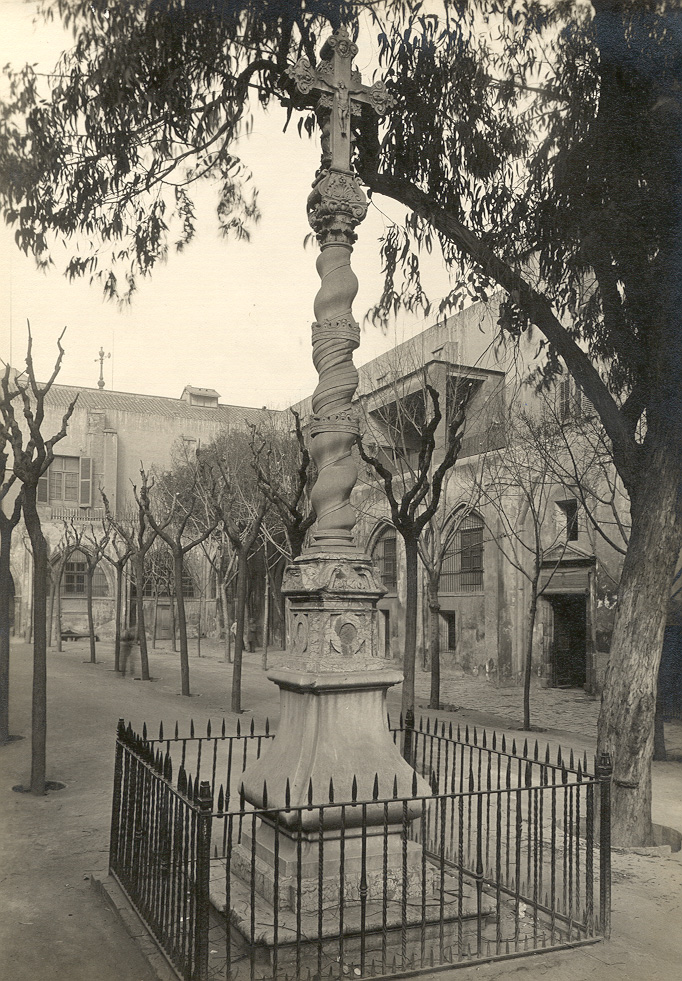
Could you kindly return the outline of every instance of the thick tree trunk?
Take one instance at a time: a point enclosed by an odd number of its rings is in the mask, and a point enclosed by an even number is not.
[[[528,611],[527,626],[526,654],[524,668],[523,711],[523,728],[528,731],[531,729],[530,708],[530,697],[532,674],[533,635],[537,612],[537,605],[538,601],[537,588],[538,579],[536,576],[531,582],[531,598]]]
[[[174,568],[174,591],[176,598],[178,627],[180,646],[181,692],[182,696],[190,696],[189,665],[187,628],[186,613],[182,589],[183,567],[183,556],[181,551],[173,550]]]
[[[429,659],[431,663],[431,691],[429,701],[429,708],[440,709],[440,605],[438,598],[439,577],[437,575],[434,580],[429,576],[427,586],[427,593],[429,612]]]
[[[231,708],[234,713],[241,713],[241,686],[243,642],[245,614],[248,580],[248,552],[243,548],[238,557],[238,563],[236,609],[236,620],[237,624],[235,642],[233,674],[231,700]]]
[[[631,536],[620,579],[619,595],[598,725],[598,753],[609,752],[613,763],[612,808],[612,838],[614,845],[625,847],[651,844],[652,840],[651,813],[651,766],[653,750],[657,682],[671,583],[682,543],[682,455],[674,438],[654,435],[651,423],[645,442],[645,455],[635,497],[631,504],[632,521]]]
[[[10,593],[11,571],[10,562],[12,529],[9,525],[8,519],[3,514],[0,528],[0,745],[9,740],[9,677],[10,655]]]
[[[140,652],[141,670],[141,680],[150,681],[147,641],[145,625],[144,602],[143,592],[144,586],[144,557],[140,556],[134,560],[134,570],[136,590],[137,608],[137,629]]]
[[[33,669],[31,769],[30,789],[33,794],[44,795],[46,790],[47,686],[47,658],[46,616],[48,567],[47,546],[42,530],[36,504],[36,488],[29,485],[24,485],[24,518],[32,549],[33,561]]]
[[[47,644],[48,648],[52,648],[53,642],[54,612],[55,600],[55,582],[54,578],[55,572],[54,568],[50,569],[48,564],[48,569],[50,573],[49,595],[48,606],[47,633]]]
[[[90,663],[96,663],[95,629],[94,625],[93,606],[93,583],[95,567],[88,564],[86,579],[86,594],[87,610],[88,626],[90,650]]]
[[[177,628],[176,605],[176,601],[175,588],[173,587],[170,592],[170,604],[171,626],[171,644],[173,652],[177,652]]]
[[[270,602],[270,574],[267,565],[267,549],[266,551],[266,566],[264,586],[264,603],[263,626],[263,643],[262,666],[263,670],[267,670],[268,666],[268,642],[269,624]]]
[[[115,608],[115,633],[114,656],[114,672],[120,672],[121,629],[122,598],[123,584],[123,567],[121,563],[116,563],[116,585]]]
[[[220,588],[222,611],[223,609],[224,631],[225,659],[229,664],[231,661],[231,626],[229,614],[229,605],[227,595],[227,585],[223,582]]]
[[[58,652],[62,653],[62,628],[61,605],[61,583],[64,567],[63,564],[60,569],[58,581],[56,585],[56,610],[57,632],[56,640]]]
[[[402,712],[404,720],[409,710],[414,714],[415,689],[415,673],[417,626],[418,549],[416,539],[405,538],[406,578],[405,631],[403,665]]]
[[[430,674],[430,694],[429,707],[433,709],[440,709],[440,614],[439,591],[439,576],[428,576],[427,590],[429,617],[429,636]]]

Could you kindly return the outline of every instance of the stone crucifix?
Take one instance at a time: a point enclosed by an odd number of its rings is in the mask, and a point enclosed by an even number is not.
[[[364,219],[368,205],[359,180],[351,170],[352,116],[360,114],[363,103],[372,107],[380,115],[388,112],[394,101],[381,80],[368,87],[362,83],[360,73],[351,66],[358,49],[342,27],[328,39],[322,49],[320,63],[315,69],[305,57],[287,71],[301,94],[320,93],[315,107],[322,130],[322,161],[307,203],[308,220],[316,233],[321,252],[316,265],[322,282],[314,303],[315,321],[312,326],[313,360],[320,379],[312,398],[311,455],[318,469],[318,477],[310,497],[318,519],[313,536],[315,547],[326,551],[353,550],[354,512],[349,500],[357,478],[357,469],[350,452],[360,428],[351,404],[359,379],[351,354],[359,346],[360,329],[352,314],[352,303],[359,285],[349,263],[356,237],[355,228]]]

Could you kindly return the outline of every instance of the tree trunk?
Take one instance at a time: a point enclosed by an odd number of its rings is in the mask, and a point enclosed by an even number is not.
[[[61,653],[62,651],[62,636],[61,601],[61,583],[64,569],[64,565],[62,564],[59,571],[59,577],[56,586],[56,609],[57,635],[56,639],[57,643],[57,651]]]
[[[238,562],[236,609],[236,620],[237,624],[235,642],[233,674],[231,700],[231,710],[236,713],[241,713],[241,685],[243,641],[248,578],[248,551],[244,549],[239,552]]]
[[[123,565],[119,561],[116,565],[116,586],[115,609],[115,635],[114,658],[114,668],[115,672],[120,672],[121,624],[122,601],[123,579]]]
[[[657,682],[671,583],[682,543],[682,455],[675,439],[654,433],[653,420],[648,418],[650,427],[644,444],[645,456],[641,468],[641,477],[631,503],[632,528],[630,540],[621,575],[618,601],[598,725],[598,754],[609,752],[613,763],[612,806],[612,841],[619,848],[652,844],[651,805],[651,774]]]
[[[49,595],[48,608],[49,609],[47,623],[47,645],[50,649],[53,644],[53,626],[54,616],[55,594],[55,584],[54,580],[55,570],[48,565],[48,569],[50,573]]]
[[[136,589],[137,611],[137,629],[140,652],[141,670],[141,680],[150,681],[147,641],[145,626],[144,603],[143,591],[144,587],[144,557],[140,556],[134,560],[134,569]]]
[[[174,585],[170,590],[170,598],[171,632],[171,644],[173,652],[177,652],[177,628],[176,605],[176,597]]]
[[[526,645],[526,654],[524,668],[523,713],[523,729],[527,731],[531,730],[530,711],[530,696],[532,673],[532,659],[534,626],[536,618],[538,597],[537,592],[538,577],[534,577],[531,581],[531,598],[528,612],[527,625],[528,634]]]
[[[199,597],[198,613],[197,630],[197,656],[201,658],[201,631],[202,615],[203,593],[201,593]]]
[[[96,663],[95,629],[94,625],[93,606],[93,583],[95,566],[88,563],[86,578],[86,597],[89,639],[90,649],[90,663]]]
[[[428,575],[427,584],[429,619],[429,639],[430,669],[430,694],[429,707],[433,709],[440,709],[440,614],[439,591],[439,576]]]
[[[404,538],[406,565],[406,590],[403,670],[404,676],[402,692],[402,709],[403,719],[407,717],[408,710],[414,713],[416,645],[417,635],[417,595],[418,573],[418,551],[416,539]]]
[[[189,666],[187,626],[184,598],[182,590],[183,568],[183,555],[181,551],[173,549],[174,575],[174,591],[177,607],[177,617],[180,646],[181,692],[182,696],[190,696]]]
[[[7,518],[3,515],[0,519],[0,673],[0,745],[9,740],[9,677],[10,655],[10,595],[11,569],[10,562],[12,529]]]
[[[270,601],[270,576],[267,564],[267,548],[266,550],[266,563],[264,589],[264,604],[263,627],[263,645],[262,666],[263,670],[267,670],[268,666],[268,641],[269,623]]]
[[[157,645],[158,619],[159,599],[158,581],[155,577],[154,583],[153,606],[153,619],[151,645],[152,649],[155,650]]]
[[[231,625],[229,615],[229,607],[227,595],[227,585],[223,582],[220,586],[221,603],[223,612],[224,630],[225,659],[229,664],[231,661]]]
[[[36,503],[36,487],[24,484],[24,518],[32,549],[33,561],[33,670],[31,767],[30,790],[33,794],[43,795],[46,791],[47,688],[46,625],[47,581],[48,573],[47,546],[42,530]]]

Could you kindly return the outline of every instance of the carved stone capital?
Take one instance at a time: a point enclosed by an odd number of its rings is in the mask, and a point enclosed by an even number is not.
[[[332,231],[346,236],[352,245],[355,240],[354,228],[365,218],[368,208],[368,202],[357,177],[350,173],[331,170],[322,172],[314,184],[307,203],[308,221],[319,237]]]

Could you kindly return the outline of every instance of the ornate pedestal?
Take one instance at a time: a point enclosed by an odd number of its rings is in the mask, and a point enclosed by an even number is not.
[[[403,760],[388,728],[385,702],[387,689],[401,681],[403,675],[379,658],[376,603],[384,591],[367,556],[350,557],[341,553],[306,553],[287,569],[282,589],[289,602],[290,641],[287,667],[271,671],[267,677],[280,687],[281,714],[276,738],[265,754],[248,768],[242,780],[246,801],[262,808],[264,784],[267,789],[267,807],[307,806],[312,785],[312,801],[319,806],[329,802],[331,784],[335,801],[371,800],[378,788],[378,798],[411,796],[415,771]],[[317,826],[318,812],[313,811],[302,814],[305,829]],[[280,818],[285,825],[299,819],[297,811]],[[429,786],[418,777],[418,793],[429,794]]]

